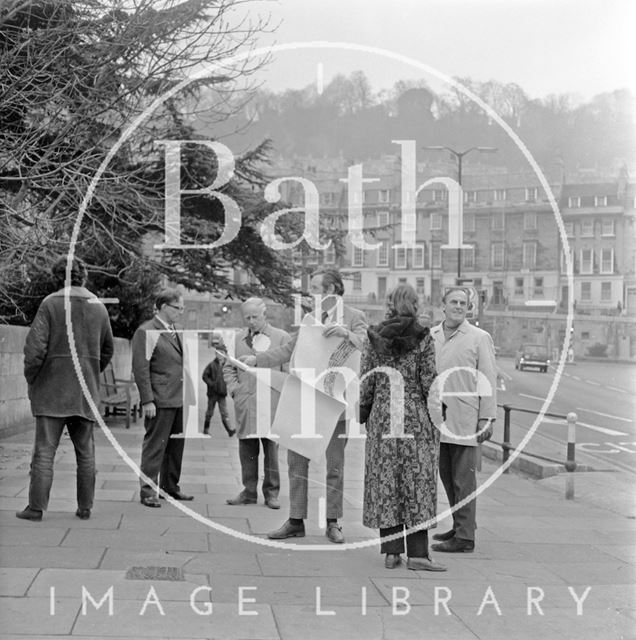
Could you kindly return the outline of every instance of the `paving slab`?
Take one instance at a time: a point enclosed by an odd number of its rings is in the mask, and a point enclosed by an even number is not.
[[[122,569],[126,570],[135,566],[163,566],[182,567],[198,555],[197,554],[182,552],[174,552],[158,551],[150,552],[132,551],[124,549],[114,549],[110,548],[103,551],[103,556],[99,565],[99,569]]]
[[[35,526],[24,527],[6,526],[0,526],[0,540],[3,545],[15,545],[20,546],[24,545],[46,547],[55,547],[61,544],[64,538],[69,534],[69,527],[59,527],[41,526],[46,523],[41,523],[31,523]]]
[[[628,618],[619,612],[589,609],[582,616],[577,616],[575,606],[565,609],[546,610],[545,615],[541,616],[536,613],[529,615],[526,608],[505,608],[501,605],[501,615],[497,614],[492,605],[488,605],[481,615],[477,615],[479,605],[472,607],[454,607],[453,611],[480,640],[535,640],[539,637],[548,638],[574,638],[578,640],[621,639],[634,638],[633,629]]]
[[[563,584],[567,582],[558,573],[554,565],[546,565],[533,560],[495,560],[475,559],[471,564],[474,569],[480,571],[487,581],[501,581],[527,583],[543,585]]]
[[[31,568],[53,567],[60,568],[97,568],[106,549],[97,547],[78,548],[66,547],[59,547],[53,550],[49,547],[8,546],[2,545],[0,549],[0,567]]]
[[[80,603],[76,600],[54,598],[54,609],[51,609],[51,603],[50,598],[27,598],[6,597],[2,598],[2,634],[21,634],[30,636],[43,634],[62,635],[70,635],[79,612]]]
[[[156,530],[162,534],[168,532],[173,532],[208,533],[209,529],[206,525],[190,517],[185,517],[172,510],[172,513],[166,515],[156,522],[157,529]],[[121,516],[118,528],[122,531],[134,532],[147,531],[148,527],[148,523],[146,519],[141,517],[137,514],[128,514]]]
[[[84,548],[96,545],[106,548],[124,548],[132,551],[137,550],[141,551],[152,550],[204,552],[208,550],[208,543],[205,533],[191,533],[187,532],[167,533],[163,530],[156,535],[151,536],[141,531],[124,531],[120,529],[115,531],[105,530],[70,530],[61,547],[71,547]]]
[[[57,598],[70,598],[81,599],[84,587],[98,603],[111,587],[113,601],[124,600],[145,600],[151,587],[155,590],[160,601],[189,601],[192,592],[200,586],[209,584],[204,576],[186,576],[185,581],[153,580],[127,580],[125,570],[105,570],[43,569],[30,586],[28,592],[29,597],[48,597],[52,587]],[[199,600],[210,600],[210,590],[202,590],[197,596]]]
[[[622,560],[631,564],[636,564],[636,543],[629,545],[616,545],[611,542],[608,544],[591,545],[595,550],[594,554],[598,553],[607,554],[615,558]]]
[[[271,609],[268,605],[247,602],[243,605],[244,611],[254,612],[256,615],[241,615],[237,604],[207,603],[212,612],[205,615],[198,614],[188,603],[164,602],[159,601],[160,605],[149,604],[142,616],[143,603],[124,600],[120,600],[115,603],[113,617],[109,616],[106,610],[92,611],[83,616],[79,615],[73,629],[73,634],[83,637],[95,636],[108,637],[120,634],[122,627],[128,633],[137,638],[164,636],[172,639],[181,637],[184,633],[191,637],[203,637],[212,640],[241,640],[248,638],[255,640],[279,640],[279,636]],[[198,610],[205,612],[204,603],[197,603]],[[246,593],[245,598],[252,597]]]
[[[271,605],[306,606],[315,606],[318,588],[320,602],[330,606],[359,606],[363,589],[366,589],[367,606],[379,606],[387,603],[382,594],[376,589],[372,580],[355,577],[327,577],[308,580],[304,577],[286,577],[283,581],[277,577],[263,576],[223,576],[211,576],[211,584],[213,591],[213,601],[218,602],[236,602],[239,586],[257,587],[254,596],[259,601]]]
[[[184,564],[184,568],[188,573],[197,574],[208,574],[213,577],[220,574],[255,576],[262,575],[262,571],[253,548],[250,553],[226,552],[228,553],[213,552],[202,555],[197,555]]]
[[[423,637],[437,638],[446,637],[461,640],[474,640],[475,636],[464,625],[459,619],[452,615],[447,618],[440,618],[435,616],[433,607],[415,607],[407,608],[396,603],[396,611],[390,604],[379,607],[368,607],[365,614],[362,607],[322,606],[318,615],[315,607],[283,606],[273,606],[274,614],[282,640],[289,640],[301,638],[305,640],[322,640],[326,638],[346,638],[350,640],[399,640]],[[331,615],[323,614],[331,611]]]
[[[13,568],[0,568],[0,596],[22,596],[26,594],[27,590],[40,570],[36,568],[25,568],[21,569]]]
[[[550,570],[555,574],[561,577],[566,583],[571,584],[607,585],[616,584],[633,585],[636,581],[636,571],[634,565],[619,561],[609,562],[595,562],[575,563],[569,562],[559,563],[555,563],[550,566]]]

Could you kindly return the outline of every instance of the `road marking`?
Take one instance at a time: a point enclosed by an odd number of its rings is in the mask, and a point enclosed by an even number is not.
[[[522,393],[519,393],[519,395],[530,399],[537,400],[542,402],[546,401],[544,397],[539,397]]]
[[[497,372],[502,376],[509,380],[512,380],[512,376],[504,371],[500,370]]]
[[[581,378],[577,376],[569,376],[573,379],[577,381],[581,381]]]
[[[606,388],[610,390],[611,390],[623,393],[627,393],[629,392],[624,389],[623,389],[611,386],[607,386]]]
[[[611,418],[616,420],[623,421],[628,423],[632,423],[632,420],[614,415],[596,411],[584,408],[578,407],[577,410],[585,411],[591,413],[605,417]]]
[[[601,384],[595,381],[589,380],[585,380],[586,383],[596,386],[601,386]]]
[[[579,426],[584,427],[607,435],[614,436],[623,436],[628,435],[627,433],[583,422],[577,421],[576,423],[577,427]],[[544,417],[543,422],[554,424],[567,425],[567,421],[561,419],[557,419],[548,417]]]

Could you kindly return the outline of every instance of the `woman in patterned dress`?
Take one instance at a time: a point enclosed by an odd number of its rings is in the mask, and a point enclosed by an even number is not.
[[[382,540],[381,553],[385,553],[385,567],[393,568],[400,564],[406,536],[407,567],[413,570],[446,571],[444,567],[430,558],[426,528],[406,532],[435,518],[439,451],[439,431],[433,423],[427,405],[429,388],[436,376],[434,346],[428,330],[418,322],[418,296],[410,285],[400,285],[388,295],[386,319],[378,325],[370,328],[361,363],[360,422],[366,423],[365,464],[363,523],[367,527],[379,529]],[[403,403],[395,393],[395,380],[400,378],[395,372],[401,374],[404,392]],[[435,402],[430,405],[437,425],[441,423],[441,415]],[[392,385],[394,393],[397,403],[391,401]],[[375,370],[382,367],[391,369]]]

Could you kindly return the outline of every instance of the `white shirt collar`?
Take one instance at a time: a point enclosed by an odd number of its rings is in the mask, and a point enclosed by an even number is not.
[[[170,331],[171,333],[175,331],[174,325],[170,325],[162,319],[159,315],[155,315],[155,316],[160,323],[166,328],[166,330]]]

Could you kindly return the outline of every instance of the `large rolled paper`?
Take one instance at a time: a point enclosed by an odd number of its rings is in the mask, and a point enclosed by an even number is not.
[[[281,445],[298,453],[314,461],[321,461],[325,456],[325,452],[338,420],[347,407],[345,403],[322,392],[294,375],[286,375],[278,402],[278,407],[271,428],[272,433],[280,437],[276,441]]]

